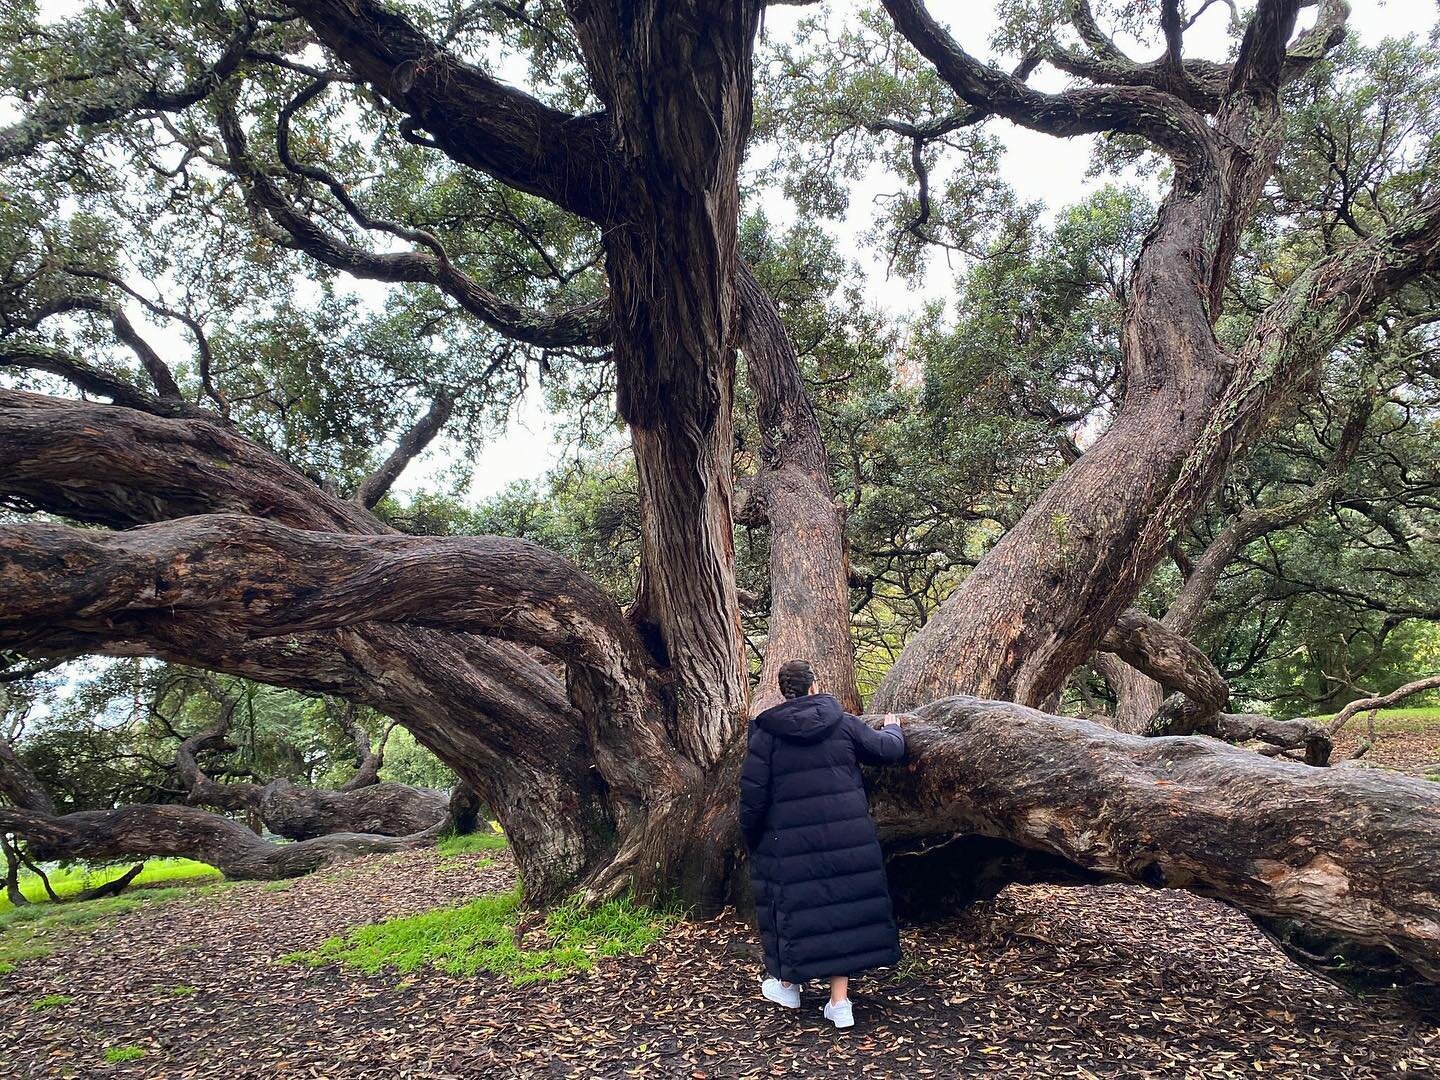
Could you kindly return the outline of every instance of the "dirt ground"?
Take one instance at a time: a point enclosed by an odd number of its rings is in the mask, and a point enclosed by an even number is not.
[[[227,1077],[950,1077],[1372,1077],[1440,1075],[1440,1028],[1388,1002],[1355,1000],[1291,965],[1236,912],[1188,894],[1115,886],[1075,889],[1024,886],[945,924],[906,932],[902,967],[855,982],[856,1027],[837,1033],[820,1016],[823,991],[812,985],[801,1011],[786,1012],[758,998],[751,931],[734,917],[678,925],[644,956],[601,961],[590,974],[516,989],[497,976],[377,975],[336,967],[311,968],[281,959],[346,928],[511,887],[514,875],[507,856],[443,859],[431,851],[363,859],[277,889],[243,883],[123,914],[0,979],[0,1072],[6,1076]],[[143,1058],[106,1065],[104,1050],[137,1046]],[[37,1010],[34,1002],[55,993],[74,1000]]]
[[[1440,724],[1412,725],[1381,721],[1374,725],[1368,724],[1366,715],[1362,714],[1355,718],[1337,735],[1332,760],[1337,764],[1353,759],[1363,747],[1364,752],[1359,758],[1366,766],[1390,768],[1421,776],[1440,771]]]

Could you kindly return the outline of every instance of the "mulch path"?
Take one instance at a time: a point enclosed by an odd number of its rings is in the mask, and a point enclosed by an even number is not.
[[[1378,724],[1372,736],[1367,727],[1365,715],[1361,714],[1351,720],[1336,736],[1332,760],[1336,765],[1352,758],[1368,738],[1372,743],[1361,759],[1367,765],[1384,767],[1407,772],[1413,775],[1424,775],[1431,764],[1440,763],[1440,725],[1428,727],[1419,730],[1390,729]]]
[[[904,932],[907,960],[897,971],[855,981],[856,1028],[836,1033],[819,1015],[824,991],[812,985],[801,1011],[787,1012],[758,999],[753,935],[734,917],[679,925],[642,957],[602,960],[591,974],[517,989],[493,975],[462,979],[431,972],[374,976],[335,967],[313,969],[279,959],[353,925],[448,904],[514,884],[508,856],[442,859],[431,851],[360,859],[273,892],[260,885],[233,885],[193,899],[143,906],[0,979],[0,1075],[7,1077],[689,1077],[1375,1077],[1440,1075],[1440,1029],[1386,1001],[1357,1001],[1291,965],[1240,916],[1222,905],[1183,893],[1114,886],[1091,888],[1019,887],[944,924]],[[102,1063],[105,1047],[140,1046],[146,1057],[116,1066]],[[76,1000],[38,1012],[29,1003],[58,992]]]

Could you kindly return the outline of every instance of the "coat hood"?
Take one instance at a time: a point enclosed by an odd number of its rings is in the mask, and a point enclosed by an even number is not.
[[[813,743],[825,738],[845,714],[838,701],[828,694],[814,694],[787,700],[760,713],[756,718],[756,725],[778,738],[797,743]]]

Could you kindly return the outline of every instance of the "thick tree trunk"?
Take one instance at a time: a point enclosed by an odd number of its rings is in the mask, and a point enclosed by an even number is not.
[[[676,745],[702,768],[718,759],[734,732],[748,696],[733,568],[732,487],[732,405],[738,307],[734,284],[737,269],[738,173],[752,118],[751,55],[761,5],[752,1],[704,0],[687,10],[647,9],[628,13],[603,5],[577,5],[571,12],[595,88],[606,104],[624,174],[603,237],[610,291],[619,414],[629,424],[641,493],[642,541],[641,568],[633,617],[674,682]]]
[[[1058,690],[1137,595],[1176,529],[1196,514],[1234,454],[1250,442],[1301,377],[1398,281],[1433,268],[1440,249],[1440,206],[1432,200],[1392,231],[1318,264],[1297,280],[1258,321],[1248,341],[1232,354],[1213,335],[1236,246],[1275,162],[1281,131],[1278,96],[1298,4],[1264,4],[1252,22],[1212,123],[1169,95],[1104,87],[1057,98],[1037,94],[972,60],[915,0],[884,0],[897,25],[967,102],[1059,136],[1094,130],[1134,130],[1165,150],[1175,162],[1175,181],[1137,260],[1128,291],[1121,338],[1125,391],[1109,430],[1031,506],[908,646],[880,689],[875,703],[890,709],[961,691],[1037,705]],[[1326,4],[1305,51],[1308,63],[1343,33],[1344,5]]]
[[[836,697],[846,709],[858,713],[861,703],[856,683],[848,588],[849,568],[843,532],[844,514],[836,502],[822,432],[792,344],[774,303],[743,264],[737,278],[742,304],[742,344],[748,376],[756,401],[761,438],[761,470],[747,486],[745,512],[762,518],[770,526],[771,540],[769,569],[770,605],[769,635],[751,713],[756,713],[779,701],[778,668],[790,658],[811,661],[822,689]]]
[[[911,766],[877,779],[875,810],[889,840],[906,845],[964,834],[988,836],[1076,864],[1082,873],[1187,888],[1221,897],[1265,919],[1287,919],[1309,929],[1306,942],[1327,934],[1386,948],[1427,977],[1440,965],[1424,925],[1434,851],[1418,823],[1434,814],[1430,786],[1291,766],[1200,739],[1141,739],[1003,704],[946,702],[913,729]],[[576,679],[589,673],[633,725],[614,734],[577,724],[573,752],[579,761],[606,762],[602,777],[627,777],[611,757],[587,758],[587,746],[607,740],[613,757],[646,729],[625,694],[640,692],[623,664],[625,627],[566,584],[563,628],[538,615],[517,629],[510,606],[496,612],[489,595],[534,596],[544,575],[562,572],[532,551],[480,541],[441,541],[299,530],[251,516],[209,514],[115,534],[42,524],[4,527],[0,573],[6,579],[5,642],[42,651],[151,651],[205,663],[414,708],[422,702],[395,688],[438,673],[408,652],[486,645],[468,664],[506,660],[519,650],[469,636],[476,626],[506,628],[569,655]],[[490,733],[457,713],[406,717],[448,761],[481,774],[537,870],[565,863],[570,883],[580,876],[569,850],[544,851],[547,838],[593,837],[593,896],[635,885],[643,895],[668,892],[712,903],[730,896],[740,880],[733,810],[738,740],[708,773],[676,774],[647,799],[614,800],[604,778],[579,787],[556,740],[555,717],[518,716],[550,754],[537,765],[506,766]],[[188,853],[249,877],[301,872],[348,850],[393,850],[416,838],[322,838],[273,850],[241,827],[191,808],[142,807],[60,818],[34,809],[7,811],[0,822],[49,852],[74,856]],[[579,797],[588,790],[623,814],[587,824]],[[514,663],[503,684],[512,696],[534,666]],[[549,804],[554,818],[542,822],[522,817]],[[511,775],[526,785],[511,799],[502,782]],[[256,574],[258,567],[284,563],[284,575]],[[485,757],[480,767],[466,755],[473,746]],[[91,462],[91,496],[102,487]],[[52,446],[67,444],[60,425]]]

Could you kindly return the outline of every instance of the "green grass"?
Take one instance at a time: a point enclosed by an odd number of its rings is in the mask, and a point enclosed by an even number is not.
[[[931,969],[931,963],[924,959],[908,956],[903,957],[893,970],[891,977],[893,982],[901,982],[927,974]]]
[[[521,912],[519,887],[509,893],[486,896],[459,907],[438,909],[355,929],[342,936],[331,938],[314,951],[293,954],[286,959],[318,966],[336,961],[373,974],[386,970],[409,973],[429,964],[452,975],[468,976],[483,971],[507,976],[514,985],[555,980],[593,968],[596,958],[638,954],[660,937],[673,918],[619,899],[587,911],[574,904],[557,905],[545,918],[546,945],[540,947],[516,948],[514,931]]]
[[[1418,732],[1440,725],[1440,706],[1423,706],[1421,707],[1382,709],[1377,711],[1375,722],[1377,731],[1399,731]],[[1368,712],[1362,710],[1348,721],[1346,730],[1366,731]],[[1332,721],[1338,713],[1312,718],[1324,724]]]
[[[492,831],[477,831],[469,834],[448,836],[439,842],[436,849],[441,856],[448,858],[465,855],[502,850],[507,846],[507,841],[503,833]]]
[[[222,874],[213,867],[193,859],[147,859],[144,870],[132,881],[130,888],[167,882],[182,881],[191,882],[219,880]],[[48,874],[53,888],[62,898],[78,894],[120,876],[132,864],[91,867],[80,865],[58,869]],[[48,902],[48,896],[39,877],[27,871],[19,876],[20,891],[34,904]],[[13,908],[7,896],[0,895],[0,914]]]
[[[130,913],[146,905],[200,895],[223,886],[213,884],[199,888],[175,887],[141,890],[119,896],[66,904],[45,903],[0,911],[0,974],[12,972],[16,963],[45,956],[52,952],[63,935],[90,929],[102,921]]]
[[[31,1009],[38,1011],[59,1007],[71,1003],[75,998],[62,994],[52,994],[38,999],[31,1003]]]
[[[186,985],[177,985],[167,989],[167,993],[172,996],[179,997],[187,997],[195,995],[197,991],[197,987]]]
[[[146,1052],[141,1048],[133,1046],[107,1048],[104,1052],[104,1060],[111,1064],[117,1064],[134,1060],[144,1057]]]

